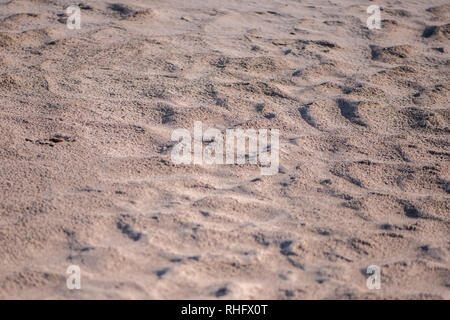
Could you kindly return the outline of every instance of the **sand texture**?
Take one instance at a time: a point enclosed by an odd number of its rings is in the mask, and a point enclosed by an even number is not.
[[[448,0],[343,0],[225,1],[213,0],[87,1],[81,5],[81,30],[67,29],[65,9],[74,2],[55,0],[0,0],[0,299],[34,299],[450,299],[450,148],[449,69],[450,5]],[[280,173],[262,177],[258,165],[175,165],[171,160],[171,133],[179,127],[192,131],[194,121],[223,130],[230,128],[276,128],[280,130]],[[366,25],[368,5],[381,5],[382,30],[369,30]],[[66,268],[77,264],[81,269],[81,290],[66,289]],[[366,269],[370,264],[381,267],[381,290],[366,288]]]

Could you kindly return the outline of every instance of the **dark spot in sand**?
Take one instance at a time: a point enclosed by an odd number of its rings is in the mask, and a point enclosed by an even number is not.
[[[337,102],[342,116],[349,120],[351,122],[357,125],[363,126],[365,127],[366,125],[361,119],[358,112],[358,102],[353,102],[348,100],[342,99],[338,99]]]
[[[188,261],[189,260],[199,261],[199,256],[192,256],[188,257]]]
[[[137,241],[141,239],[143,234],[134,230],[133,229],[129,224],[119,221],[117,224],[117,228],[124,234],[134,241]]]
[[[320,229],[317,229],[317,233],[323,236],[329,236],[330,234],[330,232],[326,230],[322,229],[318,228]]]
[[[391,224],[389,224],[385,223],[387,224],[383,224],[379,227],[382,229],[385,230],[392,230],[393,228]]]
[[[405,204],[404,207],[404,213],[405,213],[407,217],[412,218],[419,218],[423,217],[423,213],[419,211],[416,207],[410,204]]]
[[[280,247],[280,253],[286,256],[297,255],[291,250],[291,246],[293,242],[291,240],[287,240],[282,242],[281,243],[279,247]]]
[[[210,213],[205,211],[200,211],[201,214],[205,217],[209,217],[210,215]]]
[[[217,297],[221,297],[227,295],[229,291],[228,288],[224,287],[221,288],[219,288],[215,293],[216,298]]]
[[[265,246],[269,246],[270,244],[266,239],[264,235],[262,234],[257,234],[253,236],[255,237],[254,238],[256,242],[260,244]]]
[[[89,192],[95,192],[100,193],[103,191],[99,189],[95,189],[88,186],[85,187],[81,188],[80,191]]]
[[[316,282],[320,284],[321,284],[327,281],[326,279],[317,279]]]
[[[165,268],[158,270],[155,272],[158,278],[161,279],[170,269],[169,267],[165,267]]]
[[[285,292],[284,292],[286,296],[286,297],[290,297],[294,296],[294,292],[290,290],[285,290]]]
[[[110,9],[119,13],[124,16],[127,16],[131,14],[132,12],[128,7],[119,3],[114,3],[116,4],[111,4],[107,7]]]
[[[320,184],[323,185],[331,185],[331,180],[329,179],[325,179],[321,181]]]
[[[47,141],[49,141],[56,144],[58,143],[67,142],[75,142],[75,139],[71,138],[71,137],[59,134],[56,134]]]
[[[79,9],[86,10],[92,10],[93,8],[89,5],[83,3],[79,3],[79,5],[77,5],[81,8]]]
[[[427,38],[434,36],[432,35],[437,35],[439,31],[439,27],[437,26],[427,26],[424,30],[422,36],[422,37]]]

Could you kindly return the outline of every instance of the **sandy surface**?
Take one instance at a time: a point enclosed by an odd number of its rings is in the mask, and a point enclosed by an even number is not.
[[[177,0],[128,1],[125,8],[103,1],[90,1],[81,7],[81,30],[68,30],[64,10],[73,2],[56,0],[0,0],[0,298],[137,298],[320,299],[413,298],[450,299],[449,156],[449,36],[450,6],[447,0],[413,1],[311,0],[261,1]],[[177,127],[192,130],[194,120],[216,128],[278,128],[280,132],[280,173],[263,177],[256,165],[174,165],[171,160],[171,134]],[[382,29],[371,31],[366,27],[368,5],[382,5]],[[382,269],[381,290],[366,288],[366,268],[374,263]],[[82,290],[66,289],[66,267],[80,265]]]

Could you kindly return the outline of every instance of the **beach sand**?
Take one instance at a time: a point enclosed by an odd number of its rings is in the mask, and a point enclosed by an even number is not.
[[[65,9],[74,2],[55,0],[0,0],[0,299],[450,299],[450,247],[449,202],[450,158],[449,60],[450,6],[447,0],[419,1],[306,0],[266,1],[173,0],[129,1],[91,1],[81,4],[81,29],[68,29]],[[263,176],[258,165],[175,165],[171,159],[172,132],[179,127],[192,131],[194,121],[202,121],[204,128],[280,129],[280,173]],[[368,5],[381,6],[381,30],[369,30],[366,24]],[[81,268],[81,290],[68,290],[66,269],[73,264]],[[370,264],[381,268],[381,288],[372,290],[366,286]]]

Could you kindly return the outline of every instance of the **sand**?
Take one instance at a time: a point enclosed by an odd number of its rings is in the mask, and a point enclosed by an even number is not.
[[[89,1],[81,6],[81,29],[67,29],[65,9],[72,1],[48,0],[0,0],[0,299],[450,299],[449,182],[450,178],[449,41],[450,6],[447,0],[420,1],[304,0],[268,1],[171,0],[131,1]],[[223,130],[230,128],[280,129],[280,173],[262,177],[259,165],[175,165],[171,160],[171,134],[177,127],[192,130],[194,121]],[[369,30],[366,25],[368,5],[381,5],[382,30]],[[366,268],[372,264],[381,268],[381,289],[371,291],[366,285]],[[73,264],[81,268],[81,291],[66,288],[66,269]]]

